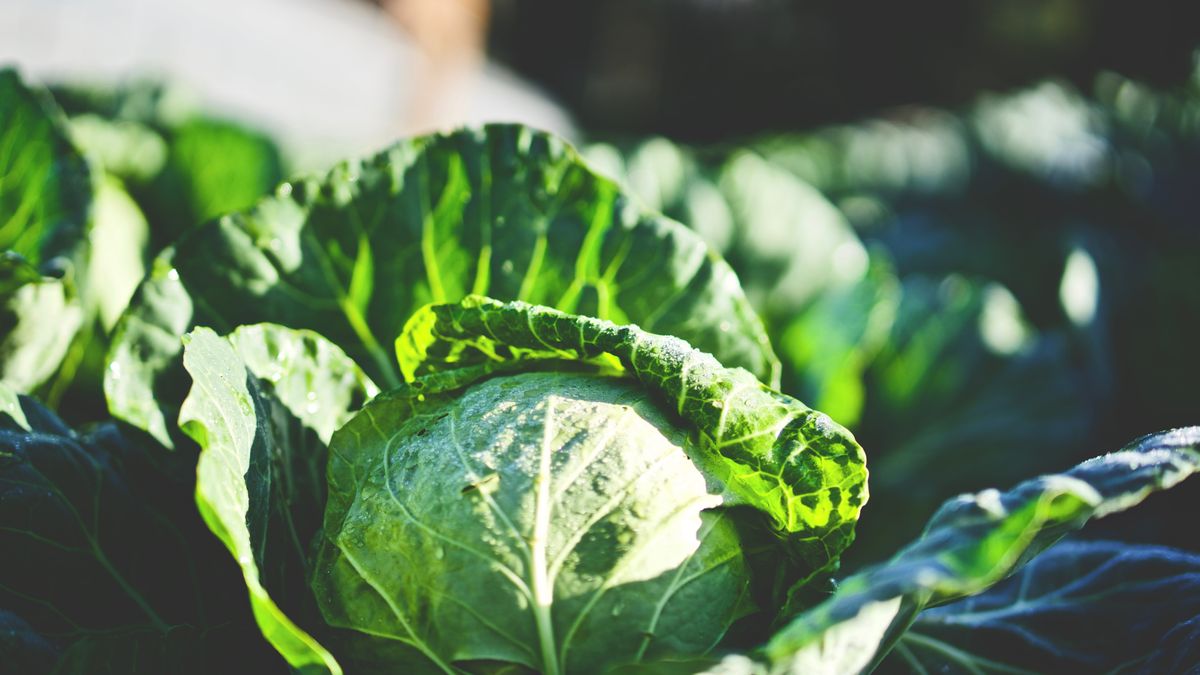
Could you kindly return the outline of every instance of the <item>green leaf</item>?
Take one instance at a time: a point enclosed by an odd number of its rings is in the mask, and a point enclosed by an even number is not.
[[[424,387],[425,400],[395,392],[376,399],[335,435],[331,448],[330,501],[313,587],[328,623],[413,647],[444,672],[454,672],[460,662],[486,660],[520,665],[544,673],[599,673],[612,664],[658,657],[706,654],[745,610],[750,579],[735,519],[690,457],[691,433],[674,425],[650,391],[627,379],[552,371],[524,373],[487,380],[449,400]]]
[[[379,393],[378,388],[341,350],[317,334],[310,331],[288,329],[274,324],[258,324],[238,327],[227,338],[248,370],[256,377],[271,383],[271,391],[290,412],[317,433],[322,442],[327,443],[335,430],[340,427],[369,399]]]
[[[49,264],[60,274],[70,266],[81,262],[78,246],[85,240],[91,197],[89,168],[82,157],[73,149],[66,132],[62,114],[44,91],[27,87],[14,70],[0,69],[0,250],[13,250],[47,273]]]
[[[20,393],[32,392],[55,374],[63,363],[77,334],[84,323],[85,312],[74,292],[63,280],[40,276],[37,281],[27,283],[0,298],[0,369],[0,380]]]
[[[85,274],[88,255],[86,232],[91,201],[90,174],[86,162],[75,152],[67,136],[62,115],[45,92],[25,86],[14,70],[0,70],[0,249],[5,257],[0,262],[0,375],[0,379],[20,392],[30,392],[51,377],[60,367],[84,318],[74,287]]]
[[[326,451],[323,441],[378,390],[343,352],[314,333],[269,325],[242,326],[224,340],[207,329],[198,329],[189,336],[183,362],[194,385],[181,410],[180,425],[202,448],[197,467],[196,500],[205,521],[239,563],[259,627],[273,646],[296,668],[312,667],[335,673],[342,672],[333,657],[289,617],[303,616],[312,604],[306,593],[295,592],[305,586],[309,541],[313,538],[324,506]]]
[[[0,252],[0,298],[8,298],[26,284],[38,282],[42,279],[35,266],[30,263],[22,256],[13,251]]]
[[[909,276],[898,285],[898,302],[882,343],[861,375],[867,396],[855,433],[871,451],[873,498],[877,510],[862,522],[860,542],[851,555],[861,562],[881,560],[917,535],[924,520],[940,503],[960,492],[1011,483],[1079,461],[1091,452],[1081,448],[1095,419],[1095,397],[1062,334],[1053,331],[1037,332],[1026,326],[1022,313],[1004,287],[978,278]],[[803,341],[816,346],[827,340],[816,336],[835,335],[857,321],[830,316],[835,326],[810,326]],[[790,330],[783,343],[786,354],[791,351]],[[820,358],[816,367],[803,372],[822,373]],[[824,358],[836,358],[837,350],[828,350]],[[998,349],[1019,345],[1015,350]]]
[[[261,568],[266,554],[265,539],[272,492],[272,471],[269,457],[284,451],[274,448],[275,438],[270,427],[270,413],[249,372],[230,343],[202,327],[187,336],[184,364],[193,379],[193,388],[180,409],[180,427],[202,448],[197,467],[196,503],[203,518],[241,567],[254,615],[264,636],[293,668],[321,668],[336,675],[342,671],[330,653],[286,615],[264,587]]]
[[[519,126],[495,126],[409,140],[363,162],[337,166],[325,178],[288,183],[252,210],[215,220],[189,233],[159,261],[118,328],[112,358],[121,382],[105,382],[111,411],[169,443],[167,418],[178,401],[179,374],[171,370],[180,349],[163,336],[200,323],[229,330],[240,324],[268,322],[317,331],[345,350],[379,384],[396,385],[401,375],[386,347],[418,308],[430,302],[453,302],[473,292],[549,305],[681,337],[732,366],[742,366],[773,385],[778,367],[760,323],[747,303],[731,270],[684,227],[635,208],[612,183],[593,174],[561,140]],[[170,294],[176,302],[156,303]]]
[[[1200,556],[1175,549],[1106,541],[1065,541],[1054,546],[987,592],[922,612],[882,666],[884,671],[910,669],[917,672],[1111,672],[1136,668],[1155,656],[1163,637],[1200,614]]]
[[[716,359],[675,337],[655,335],[640,329],[518,302],[508,304],[472,295],[456,305],[435,305],[418,314],[397,342],[399,361],[421,378],[390,396],[425,396],[461,388],[491,372],[521,369],[526,362],[541,360],[601,360],[610,368],[614,361],[700,435],[691,459],[722,483],[728,500],[754,507],[767,515],[774,529],[788,540],[813,573],[828,568],[853,539],[853,528],[866,497],[865,456],[851,434],[824,415],[763,384],[745,369],[724,367]]]
[[[1153,492],[1169,488],[1200,469],[1200,426],[1149,435],[1114,453],[1090,460],[1064,472],[1027,481],[1002,494],[994,489],[948,501],[931,520],[922,538],[885,563],[865,570],[846,579],[831,599],[799,616],[771,639],[764,651],[776,669],[788,670],[791,664],[807,663],[816,652],[824,659],[841,658],[846,655],[825,649],[831,631],[869,633],[877,638],[870,649],[876,662],[883,657],[920,610],[980,593],[1017,570],[1064,535],[1081,527],[1089,520],[1133,507]]]
[[[106,423],[79,434],[29,397],[19,398],[24,425],[19,427],[0,415],[0,548],[0,608],[0,650],[5,654],[4,672],[41,672],[84,673],[210,672],[242,667],[271,672],[270,652],[243,636],[253,628],[243,602],[229,602],[229,560],[207,533],[191,501],[191,459],[177,453],[167,456],[142,434]],[[22,670],[10,659],[35,658],[45,666]],[[175,661],[172,655],[185,646],[189,661]]]
[[[149,126],[135,121],[119,119],[107,119],[93,113],[89,113],[71,117],[69,127],[72,140],[94,166],[100,167],[107,173],[126,181],[145,182],[158,175],[164,169],[168,150],[165,139]]]
[[[174,207],[186,206],[188,210],[179,214],[178,233],[192,225],[235,210],[249,208],[283,178],[282,160],[273,142],[264,135],[231,122],[198,116],[170,129],[167,163],[158,185],[155,207],[169,206],[165,202],[173,198],[181,200]]]
[[[21,428],[27,431],[31,430],[30,424],[25,415],[20,402],[18,393],[7,385],[0,381],[0,413],[8,416],[12,422]]]
[[[729,255],[756,303],[773,320],[778,317],[788,318],[829,288],[856,281],[867,271],[868,261],[866,250],[839,210],[812,186],[753,153],[743,151],[732,156],[722,169],[719,184],[737,223],[737,240]]]
[[[142,212],[117,180],[105,175],[97,181],[93,223],[90,231],[91,257],[87,278],[82,285],[86,301],[95,306],[104,330],[110,331],[126,308],[145,272],[144,254],[149,238],[149,226]]]
[[[166,447],[173,447],[172,434],[158,399],[182,401],[187,392],[188,380],[179,357],[181,336],[190,328],[193,311],[192,298],[181,282],[168,252],[155,259],[149,273],[135,292],[135,296],[114,330],[104,378],[104,389],[110,410],[114,416],[146,431]]]
[[[824,292],[806,307],[787,321],[780,342],[780,351],[786,365],[785,382],[804,399],[846,425],[855,426],[863,413],[867,391],[865,373],[888,339],[901,296],[901,286],[888,264],[878,254],[867,274],[854,283],[839,285]]]

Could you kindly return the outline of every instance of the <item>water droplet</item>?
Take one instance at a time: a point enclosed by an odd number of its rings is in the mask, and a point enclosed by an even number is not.
[[[110,375],[111,379],[115,381],[121,379],[121,371],[119,362],[114,361],[109,364],[108,368]]]
[[[306,413],[311,415],[317,413],[320,409],[320,403],[312,402],[307,404],[305,408]]]
[[[167,278],[171,281],[179,281],[179,274],[176,268],[171,268],[167,274]]]
[[[315,392],[316,391],[308,391],[306,397],[307,401],[312,401],[316,400],[317,396]]]
[[[249,399],[246,395],[239,393],[235,396],[242,413],[246,415],[253,415],[253,408]]]
[[[443,547],[439,546],[434,552],[435,558],[439,560],[444,559],[445,552]]]

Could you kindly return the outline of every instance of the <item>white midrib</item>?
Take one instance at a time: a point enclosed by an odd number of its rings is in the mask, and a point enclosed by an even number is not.
[[[538,472],[535,478],[536,495],[533,532],[529,542],[530,549],[531,589],[533,596],[533,611],[540,644],[545,675],[560,675],[560,671],[551,616],[551,607],[553,600],[553,583],[549,574],[547,552],[552,504],[550,475],[553,432],[552,427],[554,397],[549,397],[547,401]]]

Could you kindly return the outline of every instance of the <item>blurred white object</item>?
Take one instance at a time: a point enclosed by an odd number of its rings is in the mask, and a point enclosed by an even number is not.
[[[305,169],[345,156],[366,154],[412,132],[412,110],[421,104],[417,90],[424,56],[386,14],[363,3],[341,0],[0,0],[0,66],[16,65],[31,79],[49,82],[110,82],[133,77],[156,77],[191,90],[205,109],[243,120],[273,134]],[[457,78],[449,105],[438,105],[436,121],[422,118],[422,126],[443,128],[488,121],[518,121],[571,137],[575,129],[565,111],[499,65],[484,63]]]

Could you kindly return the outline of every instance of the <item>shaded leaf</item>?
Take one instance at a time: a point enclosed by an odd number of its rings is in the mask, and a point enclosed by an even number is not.
[[[9,654],[28,654],[64,673],[113,673],[208,672],[237,666],[273,672],[269,652],[244,637],[251,620],[242,602],[229,603],[223,589],[236,582],[221,550],[208,538],[191,502],[190,461],[178,453],[167,457],[143,435],[107,423],[79,435],[30,398],[19,398],[25,429],[0,418],[0,545],[7,554],[0,558],[0,606],[22,619],[11,634],[0,629],[0,640],[18,640],[13,652],[5,648],[5,667],[11,665]],[[185,646],[190,659],[176,661],[172,655]],[[48,666],[23,672],[49,672]]]
[[[883,669],[904,670],[905,666],[919,672],[1092,672],[1133,671],[1155,659],[1166,636],[1200,615],[1200,556],[1164,547],[1131,545],[1115,541],[1067,541],[1057,544],[987,592],[922,612],[883,665]],[[1165,668],[1147,672],[1168,672]]]
[[[831,630],[878,623],[876,615],[887,603],[893,603],[889,625],[879,641],[876,660],[883,657],[919,610],[982,592],[1017,569],[1066,534],[1083,526],[1088,520],[1133,507],[1152,492],[1169,488],[1200,469],[1200,428],[1194,427],[1147,436],[1119,451],[1083,463],[1063,473],[1027,481],[1006,492],[991,490],[951,500],[932,518],[922,538],[887,562],[847,578],[830,600],[800,615],[769,641],[765,652],[776,667],[786,669],[790,663],[803,663]]]

